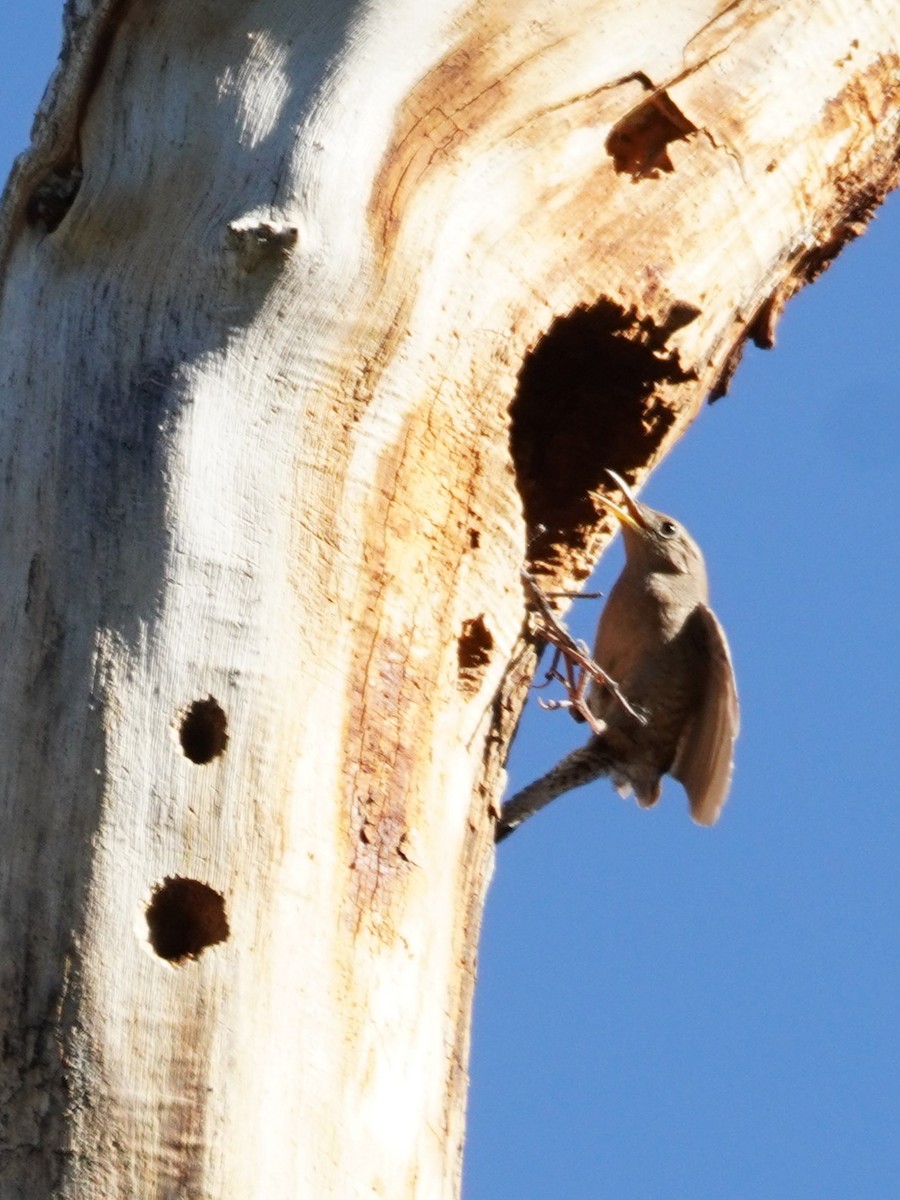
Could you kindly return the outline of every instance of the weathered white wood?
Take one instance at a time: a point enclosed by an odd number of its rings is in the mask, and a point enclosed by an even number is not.
[[[537,557],[566,578],[583,577],[605,536],[587,493],[605,466],[644,472],[685,429],[749,332],[765,342],[784,299],[834,254],[896,178],[900,2],[844,0],[789,5],[535,0],[162,1],[156,5],[81,5],[61,71],[4,199],[0,323],[0,646],[0,1028],[0,1192],[5,1197],[448,1197],[457,1195],[476,940],[490,857],[490,808],[523,686],[523,600],[518,575],[528,520],[550,526]]]

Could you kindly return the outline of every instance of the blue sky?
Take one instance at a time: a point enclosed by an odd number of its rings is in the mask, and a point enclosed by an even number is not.
[[[501,846],[488,902],[477,992],[466,1194],[469,1200],[492,1196],[704,1200],[889,1198],[900,1194],[900,928],[898,698],[898,444],[900,440],[900,203],[896,196],[824,277],[789,304],[773,351],[748,350],[729,395],[705,411],[647,485],[643,498],[684,521],[705,550],[716,611],[728,631],[738,676],[743,717],[732,796],[715,830],[693,827],[679,786],[668,780],[660,806],[644,813],[601,782],[561,799]],[[525,784],[584,738],[565,714],[544,713],[531,701],[510,759],[511,789]],[[593,582],[607,591],[622,564],[620,543],[606,556]],[[578,603],[571,628],[589,639],[599,605]]]
[[[729,635],[741,692],[743,725],[731,798],[719,825],[711,832],[691,825],[679,786],[668,780],[660,806],[644,813],[600,782],[559,801],[500,847],[487,907],[476,1003],[465,1199],[665,1200],[890,1199],[900,1194],[900,846],[898,661],[900,372],[900,201],[895,197],[822,279],[789,303],[773,352],[747,351],[729,395],[704,413],[645,488],[644,499],[684,521],[707,554],[715,608]],[[0,168],[26,143],[31,116],[58,51],[61,5],[44,0],[16,6],[4,0],[0,52]],[[585,736],[564,713],[543,713],[531,701],[510,760],[511,787],[522,786]],[[590,639],[599,603],[583,601],[572,618],[574,631]],[[617,544],[601,564],[595,585],[608,590],[622,562]]]

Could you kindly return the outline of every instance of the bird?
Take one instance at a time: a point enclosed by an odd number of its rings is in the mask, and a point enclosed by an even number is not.
[[[620,695],[592,678],[585,697],[595,731],[587,743],[561,760],[551,771],[512,797],[502,808],[494,836],[498,842],[557,796],[607,774],[621,795],[633,793],[640,807],[652,807],[660,798],[663,776],[670,775],[684,785],[693,821],[708,827],[715,823],[726,800],[733,771],[734,744],[739,731],[739,701],[730,651],[724,630],[710,606],[706,565],[699,546],[679,521],[640,502],[623,478],[610,469],[606,472],[621,493],[621,503],[602,493],[600,502],[614,514],[623,532],[626,562],[600,614],[593,659],[618,685]]]

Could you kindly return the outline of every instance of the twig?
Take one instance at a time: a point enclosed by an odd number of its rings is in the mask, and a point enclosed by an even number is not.
[[[630,704],[615,681],[592,659],[587,647],[574,639],[552,611],[548,598],[529,570],[522,566],[521,578],[539,615],[538,633],[554,648],[554,656],[547,674],[547,680],[554,679],[562,683],[568,696],[566,701],[539,702],[543,708],[569,708],[577,712],[596,734],[602,734],[606,728],[587,707],[585,693],[589,679],[606,688],[627,713],[643,725],[647,725],[647,715]],[[565,675],[557,669],[561,658],[565,664]]]

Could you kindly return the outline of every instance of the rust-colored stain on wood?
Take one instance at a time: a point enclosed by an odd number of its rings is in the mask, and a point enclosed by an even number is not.
[[[477,456],[469,454],[449,425],[444,425],[444,438],[436,438],[432,406],[440,402],[430,398],[409,414],[402,432],[383,455],[366,520],[368,531],[366,542],[381,559],[369,565],[358,604],[362,615],[355,629],[356,665],[349,677],[345,752],[348,824],[356,892],[351,908],[355,915],[377,914],[383,936],[390,937],[390,916],[394,903],[405,898],[405,882],[410,871],[409,836],[423,818],[419,808],[423,801],[417,775],[431,768],[421,760],[420,747],[431,743],[441,685],[439,673],[448,648],[432,636],[436,598],[447,593],[441,575],[455,570],[460,556],[469,551],[469,520],[465,505],[471,473],[479,468]]]
[[[386,258],[391,255],[407,203],[419,191],[424,174],[450,165],[465,143],[477,135],[482,136],[515,95],[518,72],[529,65],[532,56],[527,56],[504,73],[499,73],[491,51],[492,37],[508,30],[508,15],[496,14],[496,25],[492,28],[489,13],[481,12],[474,28],[447,56],[426,73],[406,99],[373,186],[369,208],[369,220],[376,249]],[[497,130],[498,139],[510,130]]]

